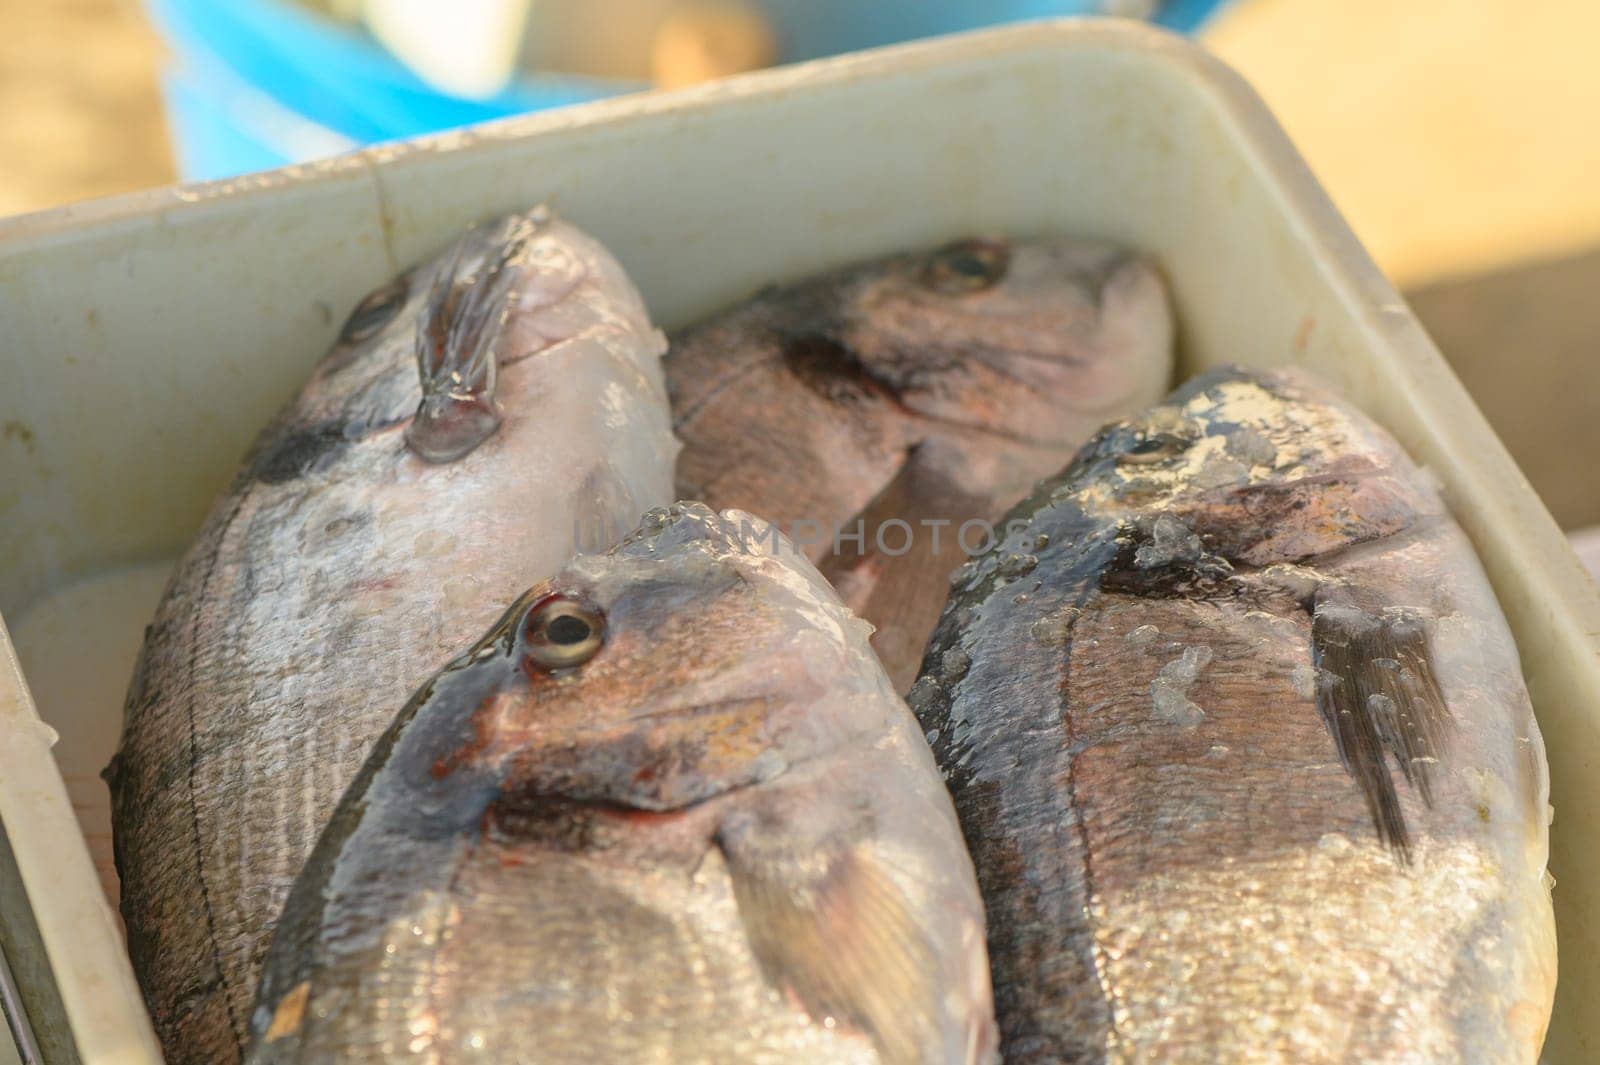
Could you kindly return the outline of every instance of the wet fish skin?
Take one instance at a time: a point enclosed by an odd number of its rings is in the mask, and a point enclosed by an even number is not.
[[[666,345],[620,267],[597,242],[542,210],[492,221],[363,300],[304,389],[262,435],[179,565],[151,627],[130,689],[121,749],[110,770],[116,849],[130,952],[170,1062],[238,1061],[268,932],[326,817],[407,694],[493,621],[494,602],[559,569],[582,536],[622,535],[645,509],[670,501],[674,449],[658,357]]]
[[[796,535],[851,608],[878,628],[873,642],[900,691],[909,686],[942,603],[944,577],[966,558],[957,540],[963,522],[996,520],[1040,478],[1058,470],[1100,424],[1156,401],[1166,391],[1172,370],[1172,323],[1162,280],[1150,263],[1109,246],[1066,239],[1024,241],[978,238],[842,269],[763,294],[676,335],[664,364],[678,433],[685,443],[676,481],[680,497],[757,512]],[[906,522],[914,535],[904,551],[905,532],[892,522]],[[974,528],[968,542],[982,544],[982,528]],[[835,550],[834,529],[845,530]]]
[[[1388,435],[1350,406],[1299,376],[1222,369],[1195,379],[1149,413],[1109,426],[1007,518],[1020,524],[1004,544],[961,570],[910,697],[950,784],[984,891],[1004,1059],[1008,1062],[1535,1062],[1543,1039],[1555,983],[1555,941],[1547,875],[1547,762],[1510,634],[1474,553],[1427,478]]]
[[[951,805],[914,719],[867,648],[867,633],[802,556],[749,516],[682,504],[647,516],[642,529],[606,556],[584,556],[519,599],[491,631],[418,692],[385,736],[344,800],[291,895],[264,969],[250,1062],[378,1061],[400,1052],[436,1061],[992,1062],[995,1037],[977,889]],[[548,659],[556,617],[580,616],[578,655]]]

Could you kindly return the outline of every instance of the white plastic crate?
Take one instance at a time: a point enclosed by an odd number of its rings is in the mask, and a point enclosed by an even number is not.
[[[1439,476],[1455,513],[1478,546],[1516,635],[1551,758],[1557,818],[1552,839],[1562,969],[1548,1061],[1590,1062],[1600,1041],[1600,945],[1600,844],[1591,814],[1600,784],[1600,598],[1547,513],[1391,286],[1372,265],[1257,98],[1238,78],[1190,43],[1132,24],[1070,21],[1010,28],[757,74],[686,92],[618,99],[231,182],[151,192],[0,222],[0,608],[28,653],[43,717],[62,733],[54,751],[103,851],[104,792],[92,775],[115,742],[128,666],[169,561],[182,548],[254,434],[301,383],[361,294],[480,217],[545,199],[608,244],[633,274],[659,321],[670,329],[774,282],[858,258],[980,231],[1072,234],[1116,240],[1152,254],[1169,276],[1178,309],[1183,373],[1224,362],[1307,365],[1343,388]],[[45,1042],[71,1040],[85,1060],[131,1062],[157,1058],[117,931],[22,679],[0,639],[0,807],[16,862],[0,861],[0,916]],[[18,871],[38,927],[33,937],[16,898]]]

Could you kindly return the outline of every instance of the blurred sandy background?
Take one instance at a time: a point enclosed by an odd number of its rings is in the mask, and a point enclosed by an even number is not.
[[[174,176],[157,87],[160,45],[133,0],[0,0],[0,216],[172,181]]]
[[[1600,300],[1590,296],[1600,285],[1600,243],[1600,143],[1593,126],[1600,109],[1600,68],[1591,57],[1600,35],[1600,4],[1576,0],[1238,0],[1211,25],[1203,40],[1256,84],[1382,267],[1396,279],[1562,524],[1570,527],[1600,523],[1600,494],[1585,457],[1600,450]],[[0,215],[172,181],[173,177],[157,86],[161,47],[132,0],[0,0]]]
[[[1269,103],[1378,263],[1392,276],[1560,523],[1569,529],[1600,524],[1600,482],[1589,465],[1600,450],[1600,185],[1600,136],[1600,67],[1593,56],[1600,37],[1600,3],[1580,0],[1240,0],[1210,25],[1205,42],[1248,77]]]

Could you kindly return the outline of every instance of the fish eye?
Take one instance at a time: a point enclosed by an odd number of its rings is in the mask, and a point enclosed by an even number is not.
[[[930,289],[943,294],[963,294],[981,291],[992,287],[1004,277],[1009,265],[1010,251],[1008,246],[1000,242],[972,240],[953,244],[934,253],[925,266],[923,280]]]
[[[1165,432],[1158,432],[1149,434],[1141,434],[1128,446],[1119,451],[1116,458],[1119,462],[1138,465],[1158,463],[1187,449],[1189,441],[1176,434]]]
[[[376,290],[363,299],[352,312],[340,334],[340,342],[344,344],[358,343],[371,338],[392,320],[404,304],[407,296],[407,285],[404,278],[400,278]]]
[[[605,625],[603,616],[572,600],[556,597],[545,601],[531,610],[525,625],[527,656],[545,669],[563,669],[578,666],[590,660],[604,644]]]

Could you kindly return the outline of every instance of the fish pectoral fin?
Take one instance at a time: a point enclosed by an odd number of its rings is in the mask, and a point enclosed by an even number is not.
[[[502,419],[495,397],[499,337],[510,308],[510,291],[517,278],[516,267],[542,223],[533,215],[512,215],[460,242],[434,279],[421,313],[416,334],[416,356],[422,396],[415,416],[403,433],[407,446],[429,463],[450,463],[469,453],[497,430]]]
[[[1402,861],[1409,862],[1411,840],[1386,754],[1393,758],[1402,776],[1431,807],[1431,768],[1445,752],[1452,717],[1433,666],[1425,620],[1411,613],[1391,610],[1376,614],[1319,597],[1312,618],[1313,663],[1317,666],[1316,702],[1346,768],[1361,789],[1378,834]]]
[[[767,979],[781,992],[794,995],[817,1025],[853,1027],[871,1039],[885,1063],[912,1063],[931,1060],[931,1038],[942,1034],[942,1022],[935,1012],[944,996],[935,950],[912,912],[909,901],[872,854],[858,846],[832,853],[819,867],[810,856],[778,856],[769,852],[778,834],[762,830],[729,832],[726,828],[715,838],[727,864],[742,923],[753,951]]]
[[[107,763],[101,770],[99,776],[113,793],[117,792],[124,781],[127,767],[121,749],[113,753]]]
[[[928,636],[939,616],[949,591],[946,576],[965,560],[957,537],[965,521],[989,517],[987,506],[952,489],[923,448],[910,448],[896,476],[842,529],[832,552],[819,563],[819,570],[849,607],[875,627],[872,643],[897,691],[905,692],[916,678]]]

